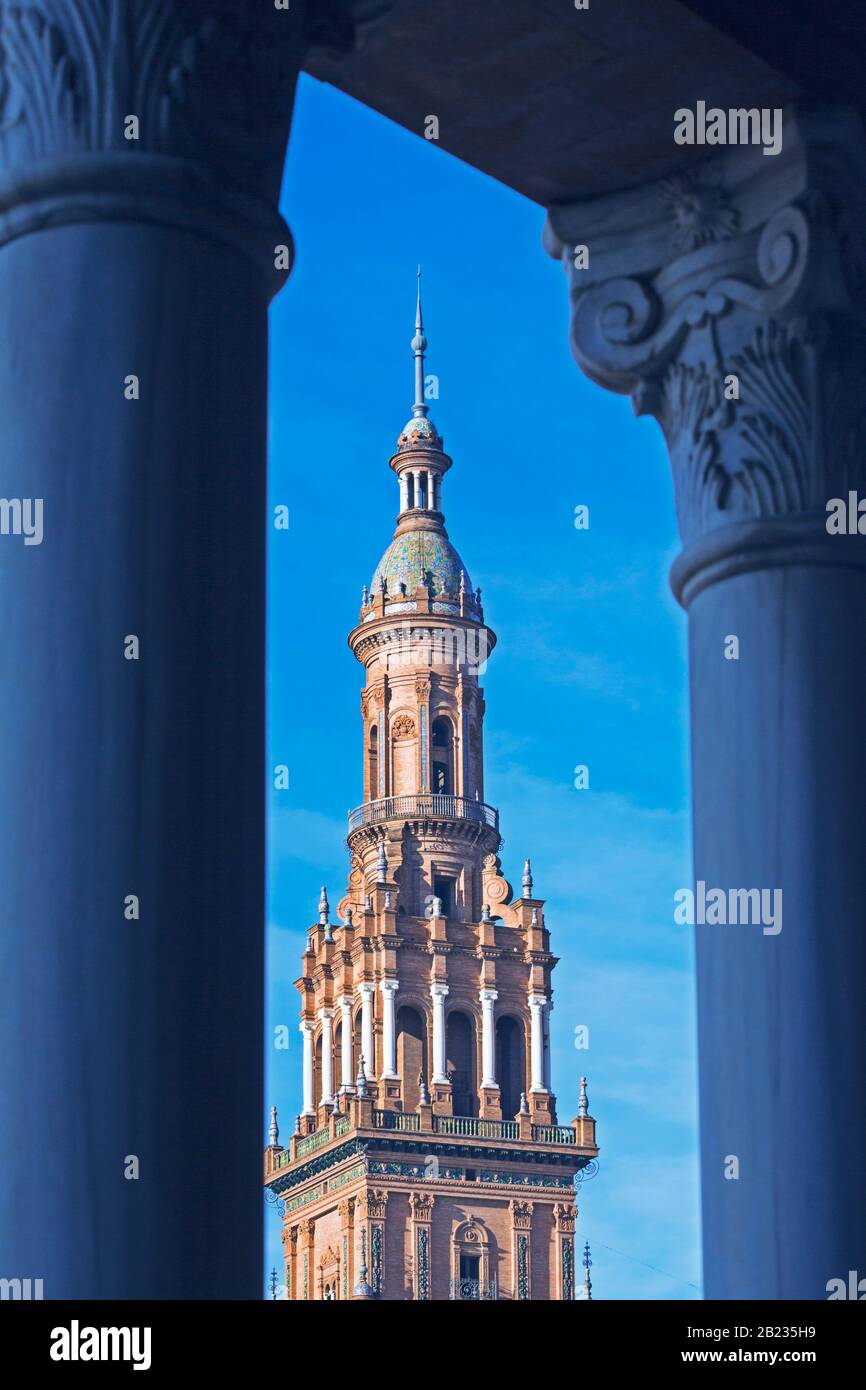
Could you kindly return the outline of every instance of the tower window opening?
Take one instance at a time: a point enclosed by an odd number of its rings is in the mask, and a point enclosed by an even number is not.
[[[446,718],[440,717],[432,722],[431,760],[432,787],[433,793],[452,794],[454,790],[453,763],[453,738],[451,722]]]
[[[453,915],[454,905],[454,892],[455,884],[453,879],[445,877],[433,877],[433,896],[440,899],[442,904],[442,915],[448,919]]]
[[[378,792],[378,729],[375,723],[370,726],[368,753],[368,762],[369,774],[368,778],[369,794],[369,799],[375,799]]]

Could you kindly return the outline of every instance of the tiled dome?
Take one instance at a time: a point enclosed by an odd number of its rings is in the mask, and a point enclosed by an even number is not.
[[[428,417],[420,416],[410,418],[398,438],[398,450],[422,447],[433,448],[441,451],[443,445],[443,441],[436,428]]]
[[[405,585],[406,594],[411,596],[419,585],[431,579],[435,596],[446,594],[458,595],[462,573],[467,592],[472,593],[471,581],[463,563],[455,549],[441,532],[430,530],[412,530],[396,537],[389,546],[376,569],[371,586],[374,594],[378,593],[381,579],[386,579],[388,597],[397,598],[401,593],[401,585]]]

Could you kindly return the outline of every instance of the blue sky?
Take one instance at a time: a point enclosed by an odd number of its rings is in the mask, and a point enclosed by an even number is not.
[[[362,592],[393,532],[398,486],[386,463],[411,406],[415,266],[423,264],[428,370],[440,378],[440,399],[430,411],[455,462],[442,487],[446,523],[500,640],[485,677],[486,799],[501,810],[503,870],[515,885],[528,854],[560,964],[554,973],[553,1079],[562,1121],[575,1114],[580,1073],[586,1073],[602,1151],[599,1174],[581,1194],[577,1241],[592,1243],[594,1292],[598,1298],[695,1298],[700,1280],[691,935],[673,923],[673,892],[690,881],[685,619],[669,592],[666,573],[677,549],[671,482],[658,426],[583,378],[567,351],[567,295],[562,270],[540,247],[544,210],[326,86],[304,76],[299,91],[281,206],[297,240],[297,266],[271,311],[270,502],[290,507],[290,530],[269,537],[269,763],[289,766],[290,787],[269,797],[267,1094],[288,1136],[301,1099],[297,978],[300,954],[323,881],[335,908],[346,884],[345,813],[362,799],[360,669],[346,646]],[[266,1210],[267,1266],[281,1267],[278,1216]],[[277,1025],[290,1025],[291,1051],[276,1051],[270,1039]],[[589,765],[590,790],[574,790],[575,765]],[[590,508],[589,530],[574,529],[574,508]],[[576,1026],[589,1026],[590,1049],[574,1049]]]

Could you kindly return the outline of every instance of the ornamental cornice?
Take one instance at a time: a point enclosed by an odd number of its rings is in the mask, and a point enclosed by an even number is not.
[[[866,212],[866,142],[859,117],[845,109],[784,113],[784,149],[769,160],[758,147],[731,147],[685,177],[550,211],[545,234],[547,250],[564,261],[570,287],[572,351],[586,375],[607,388],[631,395],[637,414],[651,413],[662,426],[671,458],[679,526],[685,547],[671,578],[683,603],[708,582],[745,568],[796,561],[843,563],[843,545],[829,546],[824,523],[827,500],[866,484],[866,417],[859,385],[866,356],[866,245],[857,230]],[[847,546],[844,563],[864,563],[864,547]],[[589,265],[580,269],[576,247],[587,247]]]

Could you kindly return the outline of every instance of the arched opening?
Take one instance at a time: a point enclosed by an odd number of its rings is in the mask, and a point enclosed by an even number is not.
[[[454,789],[453,762],[453,731],[450,719],[440,716],[433,720],[431,731],[431,773],[432,789],[433,793],[452,794]]]
[[[322,1098],[322,1035],[320,1031],[315,1043],[314,1054],[314,1084],[313,1088],[314,1100],[314,1106],[317,1110]]]
[[[368,777],[369,799],[376,799],[378,792],[378,726],[374,723],[370,725],[368,745]]]
[[[420,1012],[412,1006],[401,1006],[397,1011],[396,1021],[397,1037],[397,1071],[402,1081],[403,1108],[407,1112],[416,1110],[420,1100],[419,1076],[422,1072],[429,1084],[429,1074],[426,1055],[426,1024]]]
[[[524,1076],[524,1031],[522,1026],[514,1017],[504,1016],[498,1019],[496,1026],[496,1062],[503,1119],[513,1119],[519,1110],[521,1092],[527,1089]]]
[[[474,1020],[460,1010],[451,1010],[446,1019],[446,1070],[452,1082],[453,1111],[455,1115],[474,1116],[478,1111],[475,1071],[476,1055],[475,1028]]]

